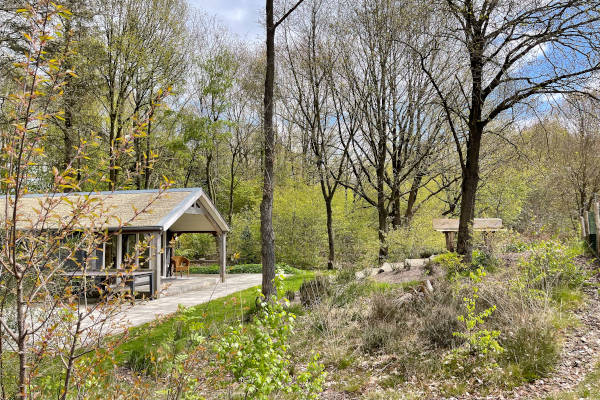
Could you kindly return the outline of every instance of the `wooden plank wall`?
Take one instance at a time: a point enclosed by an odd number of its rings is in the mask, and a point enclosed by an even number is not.
[[[598,255],[600,255],[600,203],[597,198],[595,198],[590,211],[585,211],[580,217],[581,230],[583,239],[589,243],[591,249]]]

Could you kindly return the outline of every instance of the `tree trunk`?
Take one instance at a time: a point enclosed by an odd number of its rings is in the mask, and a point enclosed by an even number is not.
[[[380,266],[388,255],[388,249],[386,243],[386,237],[388,230],[388,211],[385,204],[385,194],[384,190],[385,174],[386,142],[385,134],[380,133],[380,137],[378,146],[379,158],[377,169],[377,199],[378,221],[378,236],[380,244],[378,262]]]
[[[413,180],[409,194],[408,200],[407,202],[407,206],[404,217],[404,222],[407,226],[409,224],[414,214],[414,207],[416,203],[419,189],[420,189],[422,180],[424,175],[417,173]]]
[[[150,185],[150,180],[152,169],[150,162],[151,162],[150,158],[151,152],[151,136],[150,138],[151,130],[153,113],[153,109],[152,109],[148,120],[147,135],[145,139],[146,145],[144,161],[144,183],[143,188],[148,189]]]
[[[73,148],[72,127],[73,123],[72,118],[72,105],[70,101],[65,103],[64,118],[64,123],[65,125],[63,133],[64,145],[64,152],[62,170],[66,171],[72,161],[73,157]],[[72,191],[72,189],[65,189],[64,192]]]
[[[274,184],[273,180],[274,158],[274,151],[273,104],[275,61],[275,29],[273,11],[273,0],[266,0],[266,66],[264,100],[264,171],[263,194],[260,210],[261,218],[262,291],[267,298],[274,294],[275,263],[274,234],[272,219]]]
[[[233,210],[234,195],[235,183],[234,185],[235,171],[235,162],[237,151],[232,152],[232,157],[230,165],[230,178],[229,199],[228,215],[227,217],[228,223],[231,227]]]
[[[206,186],[208,195],[213,203],[217,202],[214,196],[212,182],[211,175],[212,153],[208,153],[210,154],[207,156],[206,167],[205,165],[206,182],[207,182]]]
[[[117,146],[115,134],[116,116],[112,111],[109,118],[110,119],[109,144],[109,171],[110,189],[115,191],[116,185],[116,175],[117,177],[115,154],[115,147]]]
[[[329,249],[327,269],[334,270],[335,254],[335,244],[334,240],[335,240],[333,228],[332,202],[333,198],[329,196],[325,197],[327,220],[328,245]]]
[[[27,359],[26,326],[26,317],[24,314],[23,283],[23,279],[19,276],[18,279],[16,291],[17,335],[17,345],[19,360],[19,381],[18,379],[19,392],[16,399],[25,400],[28,398],[27,389],[28,385],[27,380]]]
[[[457,252],[463,256],[466,263],[470,263],[472,254],[472,226],[475,210],[476,192],[479,180],[479,163],[482,128],[476,127],[472,132],[470,145],[467,150],[466,161],[461,188],[461,200],[459,226],[457,242]]]

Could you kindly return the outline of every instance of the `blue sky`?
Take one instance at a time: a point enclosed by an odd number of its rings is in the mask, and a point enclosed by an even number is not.
[[[189,0],[189,3],[194,7],[204,11],[211,15],[216,15],[218,18],[228,29],[237,34],[243,39],[248,40],[253,40],[258,37],[262,37],[264,28],[260,24],[261,17],[264,14],[265,0]]]

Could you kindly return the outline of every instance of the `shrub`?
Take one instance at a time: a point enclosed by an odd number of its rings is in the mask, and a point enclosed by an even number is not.
[[[405,292],[401,291],[396,291],[392,292],[386,293],[379,292],[374,294],[371,298],[371,302],[370,319],[374,321],[400,321],[406,318],[407,311],[405,305],[399,302],[398,298]]]
[[[437,304],[427,311],[423,317],[422,326],[418,334],[434,346],[440,348],[448,348],[455,347],[464,341],[452,333],[461,330],[461,325],[458,319],[458,311],[450,305],[442,304]]]
[[[524,272],[527,286],[532,289],[542,290],[548,294],[561,287],[575,288],[581,286],[585,279],[585,274],[581,269],[574,261],[574,255],[569,252],[568,248],[560,243],[553,241],[542,241],[531,247],[531,253],[527,259],[521,260],[520,266]]]
[[[257,293],[262,300],[258,313],[251,324],[231,327],[222,339],[218,341],[214,348],[217,354],[216,366],[229,372],[235,381],[241,385],[246,398],[261,399],[267,400],[270,394],[280,392],[297,394],[304,399],[316,399],[321,391],[325,375],[323,365],[318,362],[318,355],[313,356],[305,371],[292,376],[290,372],[291,363],[288,347],[289,336],[293,331],[295,316],[285,309],[289,302],[283,297],[273,297],[267,302],[259,289]],[[276,292],[280,293],[281,282],[282,278],[278,275],[275,280]]]
[[[522,240],[521,240],[517,238],[513,238],[505,245],[504,250],[506,252],[513,252],[518,253],[526,251],[528,248],[528,244]]]
[[[480,267],[484,268],[487,272],[493,272],[497,269],[500,264],[499,260],[497,259],[491,251],[475,249],[472,254],[472,268],[476,269]]]
[[[534,326],[522,326],[515,332],[502,340],[502,345],[505,350],[504,359],[510,363],[517,364],[523,379],[529,382],[533,382],[537,379],[545,377],[554,369],[559,358],[559,349],[556,336],[552,329],[548,327]]]
[[[309,307],[320,302],[322,299],[330,294],[331,286],[329,279],[325,276],[321,275],[317,275],[314,279],[304,281],[300,287],[299,292],[300,296],[300,300],[303,306]]]
[[[346,285],[339,286],[336,291],[332,295],[332,303],[338,307],[342,307],[362,297],[375,292],[388,290],[389,286],[388,284],[377,283],[370,280],[361,280],[352,282]]]
[[[362,341],[361,348],[362,351],[369,354],[373,354],[382,350],[385,346],[389,346],[400,334],[400,331],[394,322],[379,321],[378,322],[367,324],[361,334]]]
[[[125,364],[126,367],[135,372],[140,373],[148,373],[148,370],[152,364],[150,352],[145,348],[136,348],[131,351],[128,355]]]
[[[481,311],[477,311],[477,304],[479,288],[477,286],[486,274],[480,267],[476,272],[471,272],[470,276],[472,292],[470,296],[464,296],[463,302],[466,313],[458,316],[458,320],[464,324],[465,332],[454,332],[453,335],[465,339],[470,350],[485,356],[491,353],[501,353],[503,349],[496,339],[500,336],[500,332],[496,330],[490,331],[482,327],[488,317],[496,310],[496,306],[494,305]]]
[[[225,271],[229,274],[256,273],[262,273],[262,264],[237,264],[239,265],[227,266]],[[190,273],[195,274],[219,274],[219,265],[209,265],[207,266],[194,266],[190,268]],[[283,263],[277,263],[276,268],[282,273],[288,275],[293,275],[301,273],[302,271],[287,264]]]
[[[467,289],[471,292],[463,297],[463,305],[466,313],[458,316],[458,320],[464,327],[459,331],[452,332],[454,336],[463,339],[466,343],[447,354],[444,360],[446,371],[453,375],[458,374],[466,376],[471,374],[486,375],[493,371],[497,367],[496,356],[502,354],[504,350],[497,340],[501,332],[497,330],[490,330],[484,327],[487,319],[496,309],[495,305],[479,311],[482,306],[478,306],[479,292],[478,285],[487,274],[479,267],[475,272],[470,272],[470,284]]]
[[[446,271],[446,276],[450,277],[454,276],[458,274],[462,274],[468,271],[468,266],[464,264],[461,257],[456,253],[452,252],[448,252],[439,255],[434,258],[433,263],[438,265]]]
[[[285,292],[285,296],[290,302],[295,300],[295,298],[296,294],[294,290],[288,290]]]
[[[361,269],[355,265],[344,264],[339,270],[336,275],[335,279],[336,283],[345,284],[356,280],[356,273]]]

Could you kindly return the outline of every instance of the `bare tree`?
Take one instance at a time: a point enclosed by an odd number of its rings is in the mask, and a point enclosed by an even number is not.
[[[264,97],[264,160],[263,195],[261,205],[261,244],[262,266],[262,292],[268,299],[274,293],[273,281],[275,277],[275,253],[274,242],[275,240],[272,219],[274,184],[275,134],[273,123],[274,107],[275,50],[275,35],[276,29],[304,0],[299,0],[276,21],[274,17],[274,7],[273,0],[266,0],[266,63]]]
[[[365,1],[347,8],[351,11],[344,11],[339,21],[340,29],[345,35],[341,42],[350,44],[346,46],[347,53],[340,57],[343,65],[343,73],[350,82],[348,87],[354,103],[360,103],[361,122],[355,135],[350,139],[352,180],[341,183],[351,189],[366,202],[377,209],[380,246],[379,259],[383,260],[387,254],[385,240],[390,224],[395,228],[405,224],[415,212],[418,192],[435,174],[436,152],[443,134],[443,125],[432,99],[430,82],[420,67],[419,60],[411,50],[402,44],[412,35],[412,27],[408,20],[409,14],[404,6],[391,1]]]
[[[479,178],[482,138],[490,123],[502,116],[515,115],[526,100],[545,94],[587,92],[589,76],[599,69],[597,47],[598,42],[599,2],[586,0],[556,0],[552,1],[532,0],[521,1],[511,0],[447,0],[433,5],[429,13],[436,15],[436,29],[423,34],[430,37],[428,50],[420,50],[422,66],[433,84],[454,139],[462,171],[460,217],[457,250],[469,260],[472,247],[472,221],[475,214],[475,202]],[[435,76],[436,69],[431,64],[431,54],[445,53],[448,63],[453,66],[442,74]]]
[[[332,11],[323,0],[314,0],[309,2],[304,14],[297,13],[285,28],[285,61],[288,71],[289,86],[285,86],[287,98],[282,102],[287,109],[287,118],[302,130],[302,143],[306,143],[308,152],[307,157],[316,168],[318,179],[325,205],[328,240],[328,269],[334,269],[335,253],[335,241],[333,225],[333,200],[340,182],[340,178],[347,164],[350,137],[346,137],[345,143],[340,142],[338,133],[341,123],[335,122],[344,117],[337,113],[333,98],[336,84],[332,78],[336,54],[330,45],[335,39],[328,30],[328,19],[332,17]]]

